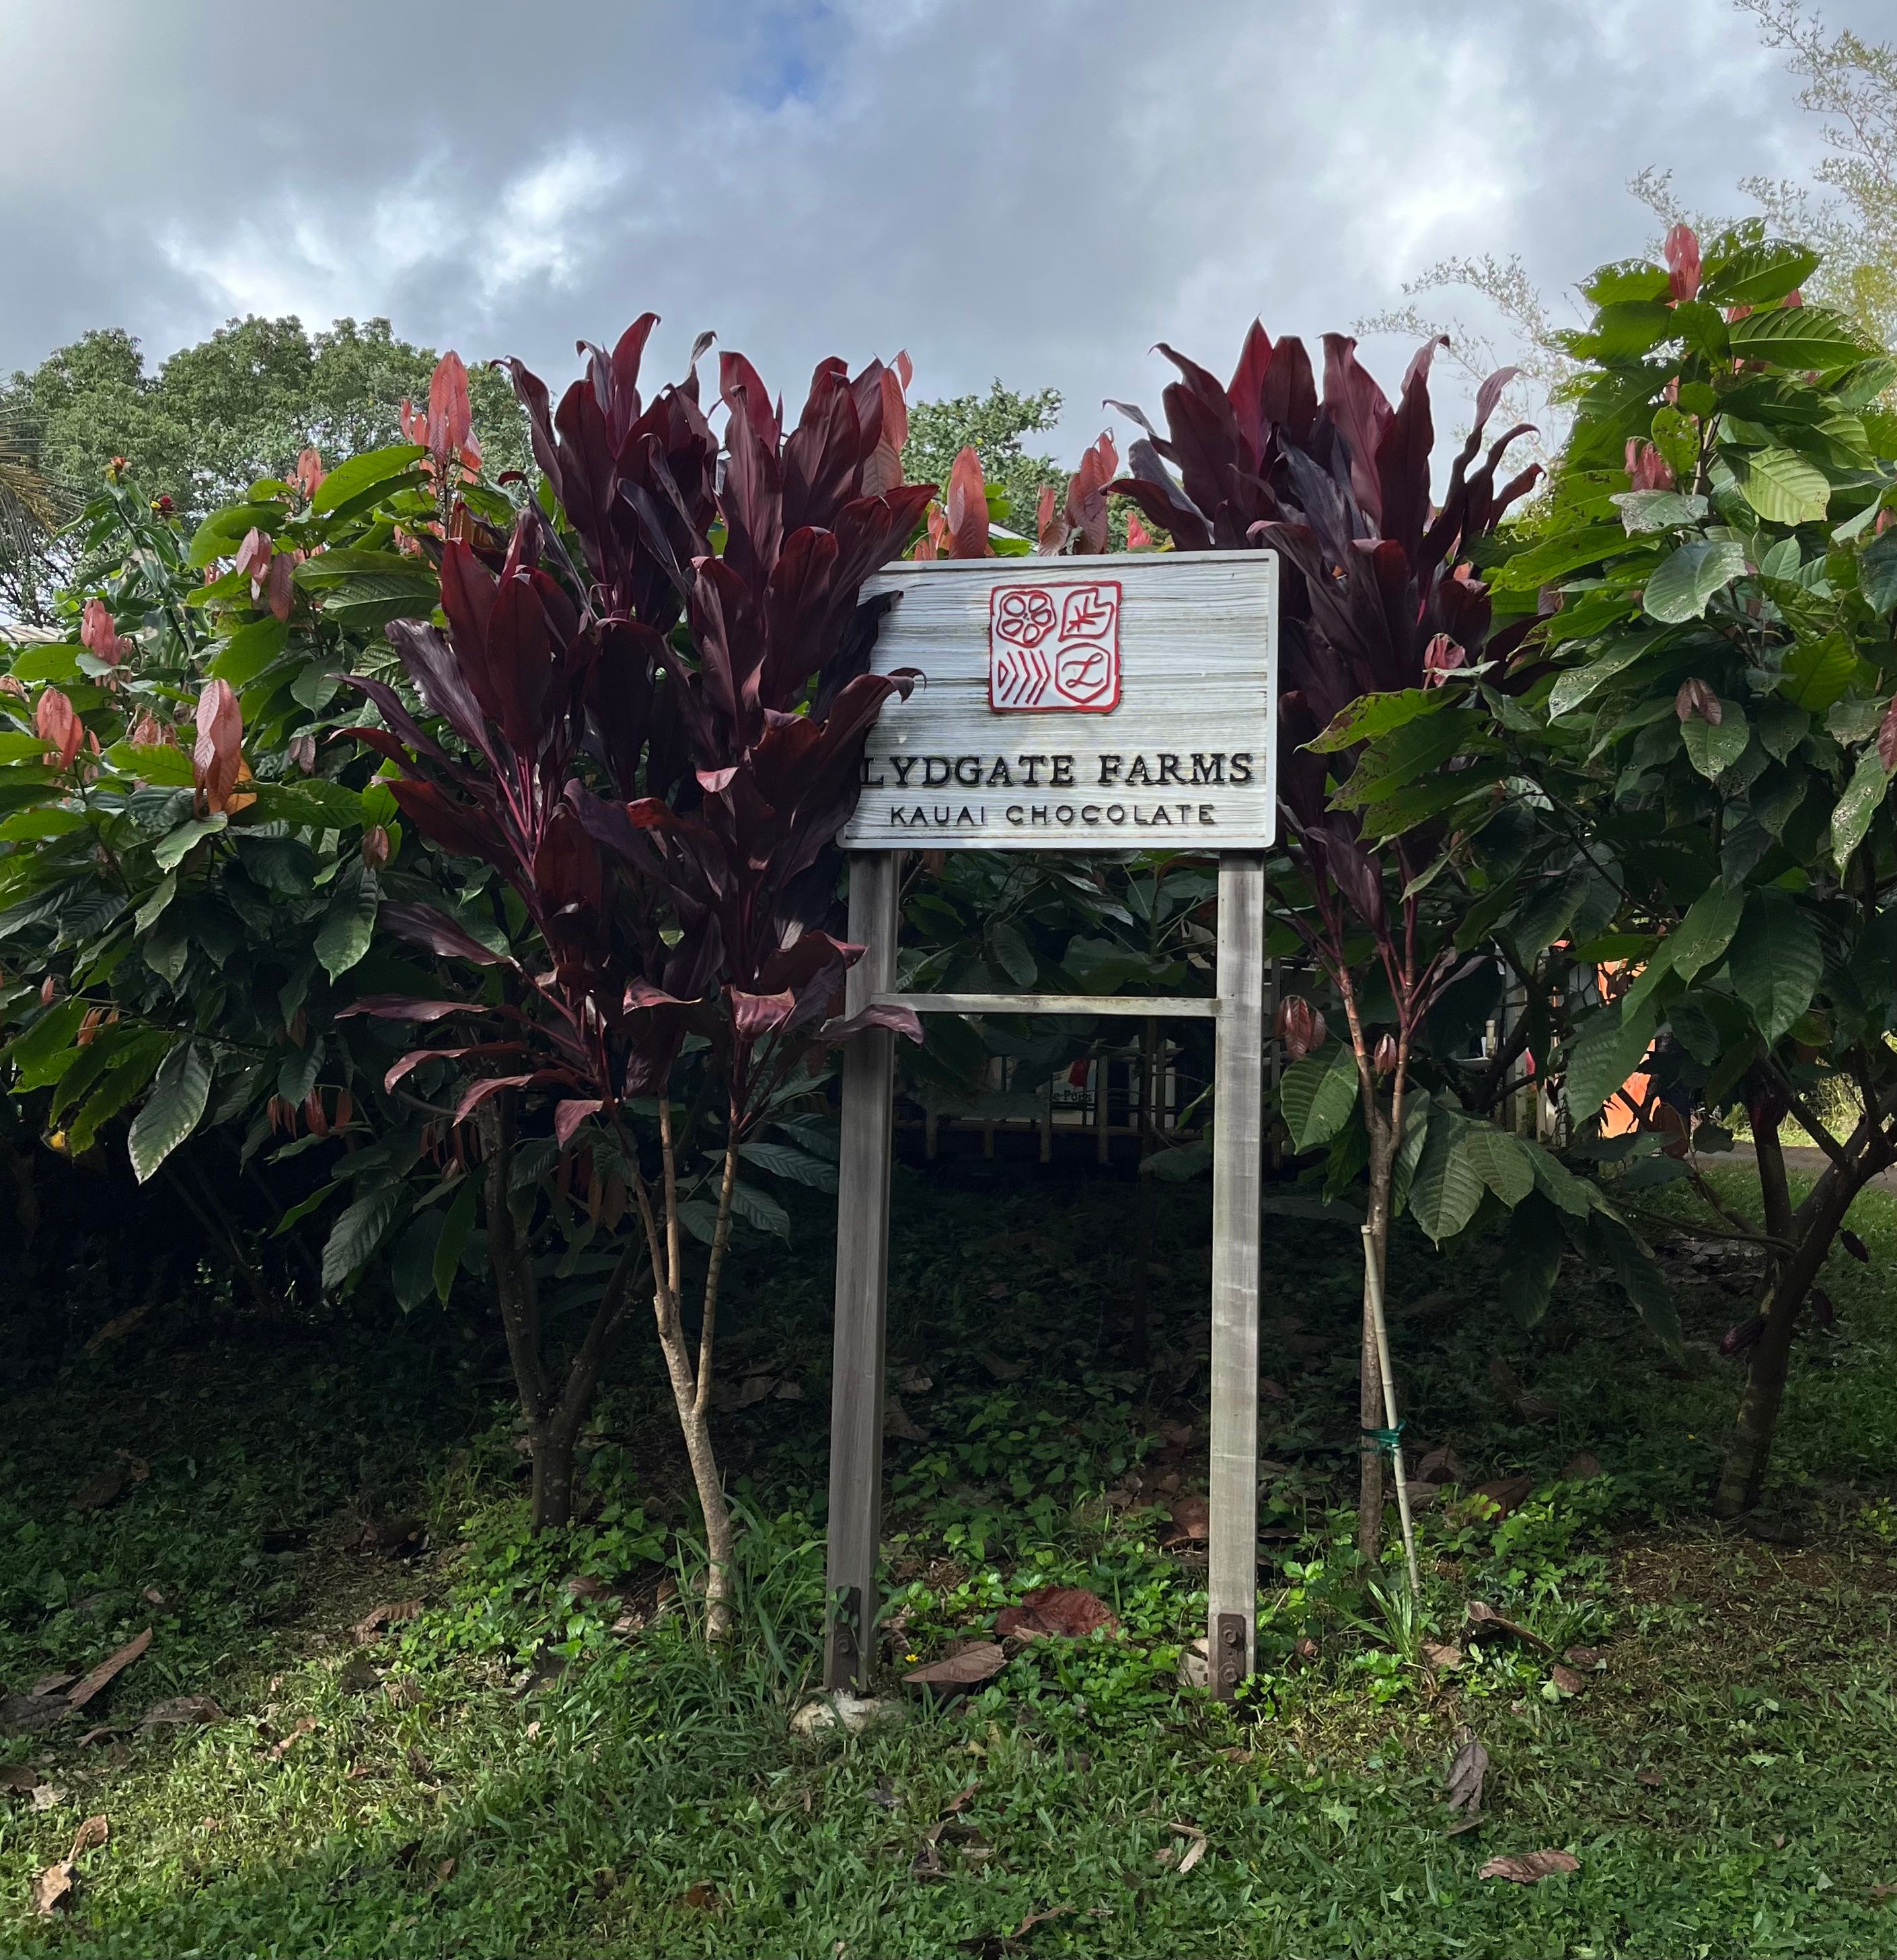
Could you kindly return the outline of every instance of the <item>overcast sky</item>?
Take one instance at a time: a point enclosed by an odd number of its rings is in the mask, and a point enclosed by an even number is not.
[[[912,352],[919,394],[1057,386],[1069,405],[1056,447],[1069,457],[1106,422],[1103,396],[1157,402],[1164,338],[1225,371],[1249,318],[1314,336],[1398,301],[1403,279],[1444,253],[1518,253],[1551,289],[1643,244],[1652,221],[1622,186],[1641,165],[1670,167],[1687,202],[1730,211],[1741,175],[1807,173],[1820,134],[1782,68],[1727,0],[809,0],[321,1],[291,10],[229,0],[0,0],[0,370],[29,364],[90,326],[125,326],[157,358],[241,313],[389,315],[402,336],[477,356],[516,352],[554,381],[570,374],[576,336],[609,339],[643,309],[662,313],[658,368],[675,373],[693,333],[709,326],[796,399],[819,356]],[[1890,31],[1888,0],[1844,0],[1825,18],[1874,36]],[[1366,351],[1393,384],[1408,349],[1385,342]]]

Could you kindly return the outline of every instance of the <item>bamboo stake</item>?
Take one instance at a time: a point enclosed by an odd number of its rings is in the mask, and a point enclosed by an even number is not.
[[[1366,1287],[1371,1309],[1387,1427],[1389,1433],[1402,1532],[1412,1600],[1420,1604],[1420,1579],[1400,1432],[1393,1369],[1390,1355],[1381,1278],[1371,1228],[1367,1224],[1362,1228],[1366,1261]]]

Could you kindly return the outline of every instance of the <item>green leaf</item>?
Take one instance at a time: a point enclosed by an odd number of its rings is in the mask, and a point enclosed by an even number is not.
[[[837,1166],[786,1144],[754,1140],[740,1145],[739,1157],[771,1173],[825,1192],[836,1192],[839,1186]]]
[[[1463,1157],[1498,1198],[1512,1210],[1535,1190],[1534,1172],[1522,1140],[1499,1129],[1478,1123],[1468,1125],[1457,1147]]]
[[[427,452],[425,445],[403,444],[364,452],[351,457],[327,473],[311,501],[312,514],[319,516],[337,511],[340,506],[386,485],[391,486],[410,473]]]
[[[224,679],[235,689],[243,689],[256,679],[281,656],[288,644],[288,622],[267,616],[241,626],[218,647],[207,667],[211,676]]]
[[[1024,936],[1012,922],[1002,919],[990,927],[989,940],[998,961],[1009,978],[1022,988],[1031,987],[1038,973],[1036,959]]]
[[[1655,490],[1616,493],[1610,500],[1621,512],[1624,527],[1629,535],[1651,533],[1701,522],[1708,513],[1706,498],[1673,491]]]
[[[1600,561],[1616,558],[1628,549],[1622,525],[1617,522],[1589,526],[1581,530],[1560,532],[1508,559],[1496,572],[1493,583],[1498,590],[1533,590]]]
[[[65,835],[85,826],[88,820],[84,812],[56,805],[23,810],[0,822],[0,841],[26,841],[42,840]]]
[[[130,1160],[138,1182],[145,1183],[196,1128],[205,1112],[213,1074],[207,1052],[195,1042],[188,1041],[173,1048],[158,1070],[152,1093],[132,1123],[129,1141]]]
[[[1762,746],[1776,759],[1783,762],[1810,730],[1811,714],[1777,695],[1765,697],[1757,706],[1757,727]]]
[[[194,531],[186,562],[192,570],[200,570],[216,558],[234,557],[249,530],[259,529],[272,536],[288,515],[284,504],[274,501],[259,501],[229,505],[208,514]]]
[[[1721,700],[1722,719],[1717,726],[1695,714],[1681,725],[1685,749],[1695,769],[1710,781],[1715,781],[1743,756],[1751,738],[1749,727],[1743,708],[1734,702]]]
[[[1397,728],[1428,711],[1444,698],[1438,691],[1407,689],[1392,693],[1364,695],[1339,709],[1327,728],[1304,746],[1314,752],[1324,753],[1340,751]]]
[[[193,847],[207,836],[222,832],[227,827],[227,816],[222,812],[200,819],[192,819],[169,833],[154,846],[153,856],[161,870],[172,871]]]
[[[81,1052],[72,1045],[90,1004],[81,996],[74,995],[44,1010],[29,1028],[14,1039],[3,1052],[17,1072],[14,1087],[22,1091],[47,1087],[56,1083]]]
[[[256,797],[256,810],[259,820],[285,822],[305,828],[347,829],[361,826],[365,820],[361,794],[342,784],[318,776],[298,781],[259,782],[251,786]]]
[[[423,1305],[433,1291],[436,1258],[447,1220],[439,1207],[427,1207],[416,1213],[399,1242],[390,1268],[391,1284],[397,1303],[405,1314]]]
[[[135,914],[134,924],[135,931],[143,933],[149,930],[170,905],[176,895],[177,886],[176,874],[175,870],[167,873]]]
[[[1828,507],[1831,486],[1822,471],[1806,458],[1785,447],[1770,447],[1749,453],[1738,470],[1742,494],[1759,516],[1770,522],[1791,526],[1823,520]]]
[[[1515,1206],[1502,1246],[1497,1273],[1503,1300],[1527,1325],[1536,1325],[1544,1315],[1559,1273],[1565,1246],[1555,1208],[1537,1191]]]
[[[1859,587],[1866,600],[1880,618],[1897,609],[1897,526],[1893,526],[1872,539],[1862,552],[1858,565]]]
[[[1820,263],[1819,255],[1806,247],[1782,240],[1770,240],[1742,246],[1718,262],[1708,274],[1701,287],[1701,295],[1706,301],[1721,307],[1743,304],[1756,307],[1773,305],[1803,285]]]
[[[1841,878],[1850,858],[1863,841],[1887,794],[1892,778],[1874,746],[1862,752],[1852,778],[1832,812],[1832,831],[1834,861]]]
[[[12,663],[11,670],[14,678],[24,682],[52,682],[62,685],[80,681],[82,673],[77,663],[80,649],[76,644],[56,644],[36,647],[19,654]]]
[[[1727,953],[1727,966],[1734,990],[1749,1007],[1768,1045],[1775,1045],[1810,1005],[1822,975],[1822,948],[1811,919],[1783,892],[1756,892],[1749,898],[1741,924]]]
[[[48,746],[46,739],[30,732],[0,732],[0,764],[8,765],[21,762],[38,762],[45,754]]]
[[[405,1203],[405,1195],[401,1185],[390,1185],[359,1196],[338,1215],[326,1242],[322,1258],[322,1284],[326,1292],[339,1288],[369,1262],[386,1236]]]
[[[790,1236],[789,1213],[777,1200],[740,1181],[733,1185],[732,1208],[733,1213],[756,1229],[788,1239]]]
[[[1607,362],[1635,358],[1644,354],[1663,339],[1670,338],[1674,320],[1673,309],[1659,298],[1614,300],[1601,306],[1585,338],[1592,358]]]
[[[1674,1288],[1646,1246],[1617,1214],[1599,1204],[1587,1220],[1587,1235],[1600,1262],[1609,1267],[1650,1330],[1671,1351],[1677,1351],[1683,1342]]]
[[[1736,541],[1695,539],[1681,545],[1656,569],[1645,586],[1642,606],[1650,617],[1675,625],[1702,616],[1711,597],[1745,571],[1744,547]]]
[[[1619,1002],[1597,1013],[1583,1024],[1568,1061],[1565,1093],[1570,1123],[1576,1128],[1599,1114],[1608,1099],[1638,1068],[1651,1043],[1657,1017],[1651,1000],[1638,1004],[1629,1014]]]
[[[1438,1112],[1432,1121],[1409,1189],[1409,1209],[1420,1228],[1438,1245],[1463,1229],[1474,1216],[1486,1188],[1476,1166],[1463,1147],[1470,1125],[1445,1112]]]
[[[1294,1062],[1283,1074],[1279,1089],[1279,1111],[1290,1134],[1294,1150],[1301,1154],[1329,1142],[1348,1122],[1358,1100],[1358,1084],[1354,1056],[1348,1045],[1339,1043]]]
[[[193,781],[191,757],[181,749],[168,744],[136,745],[119,741],[105,749],[103,759],[108,766],[123,774],[135,775],[150,784],[172,788],[187,787]]]
[[[332,982],[358,963],[369,950],[379,902],[380,885],[374,873],[356,858],[348,864],[336,879],[331,902],[315,942],[314,952]]]
[[[1559,676],[1550,691],[1546,711],[1552,719],[1571,713],[1585,702],[1599,688],[1631,667],[1654,648],[1666,644],[1670,636],[1650,631],[1635,631],[1619,638],[1616,643],[1583,666],[1568,670]]]
[[[433,1283],[438,1301],[446,1306],[475,1220],[478,1192],[476,1178],[466,1176],[446,1213],[440,1238],[436,1246],[433,1270]]]
[[[125,1109],[142,1091],[170,1050],[170,1036],[154,1032],[132,1045],[116,1058],[102,1084],[67,1125],[68,1147],[72,1157],[78,1157],[91,1148],[103,1124]]]
[[[1658,302],[1668,298],[1671,288],[1669,272],[1642,259],[1627,259],[1599,267],[1581,288],[1584,295],[1597,307],[1637,301]]]
[[[1858,675],[1861,664],[1854,648],[1841,632],[1800,641],[1784,659],[1778,690],[1796,706],[1814,713],[1825,711],[1847,692]]]
[[[1726,950],[1740,922],[1744,907],[1744,895],[1717,885],[1701,894],[1667,940],[1672,969],[1689,982],[1715,963]]]
[[[1761,312],[1730,324],[1730,332],[1733,355],[1749,360],[1769,361],[1784,368],[1829,371],[1875,356],[1880,350],[1864,345],[1841,315],[1821,307],[1803,307]]]
[[[1553,944],[1566,934],[1590,889],[1594,874],[1590,867],[1577,866],[1551,883],[1543,886],[1524,905],[1508,930],[1517,952],[1528,958]]]

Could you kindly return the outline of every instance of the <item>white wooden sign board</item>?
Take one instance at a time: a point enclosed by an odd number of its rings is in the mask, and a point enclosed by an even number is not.
[[[1276,555],[1214,552],[941,561],[897,567],[867,583],[864,596],[901,595],[882,625],[872,663],[879,673],[916,668],[925,676],[907,699],[888,702],[869,740],[859,807],[840,841],[854,851],[914,848],[1097,851],[1131,849],[1259,850],[1276,837]]]
[[[939,562],[892,569],[865,589],[901,594],[878,639],[875,670],[920,669],[926,683],[885,706],[867,746],[862,800],[841,842],[851,851],[849,937],[866,950],[847,978],[846,1014],[895,1001],[921,1013],[1213,1017],[1215,1051],[1208,1661],[1212,1691],[1228,1697],[1253,1666],[1256,1627],[1259,1252],[1264,1041],[1264,849],[1275,838],[1277,564],[1271,553],[1171,553]],[[896,994],[899,851],[938,848],[1095,851],[1187,848],[1219,854],[1216,992],[1211,998]],[[869,1680],[879,1588],[890,1173],[893,1155],[894,1036],[872,1029],[844,1048],[832,1405],[825,1678],[832,1689]]]

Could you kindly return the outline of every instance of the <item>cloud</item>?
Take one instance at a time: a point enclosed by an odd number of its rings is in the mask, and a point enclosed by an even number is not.
[[[27,364],[90,326],[125,325],[159,355],[239,311],[389,314],[404,335],[477,355],[514,351],[556,380],[571,371],[575,337],[608,338],[647,306],[665,316],[657,359],[675,370],[699,326],[744,349],[789,394],[824,354],[914,353],[923,393],[1056,385],[1069,402],[1058,446],[1070,453],[1103,426],[1102,396],[1154,399],[1166,369],[1148,349],[1163,338],[1222,368],[1250,317],[1312,336],[1397,302],[1405,278],[1447,253],[1518,252],[1551,288],[1645,242],[1651,221],[1622,186],[1642,164],[1674,165],[1689,202],[1730,206],[1741,175],[1808,172],[1819,139],[1788,79],[1725,0],[1203,0],[1188,10],[1101,0],[738,0],[723,8],[577,0],[534,10],[468,0],[448,15],[351,0],[265,28],[240,0],[93,0],[83,9],[0,0],[9,59],[0,75],[0,244],[14,277],[0,333],[0,368]],[[1848,0],[1826,18],[1876,34],[1879,0]],[[1366,352],[1393,379],[1409,349],[1377,344]]]

